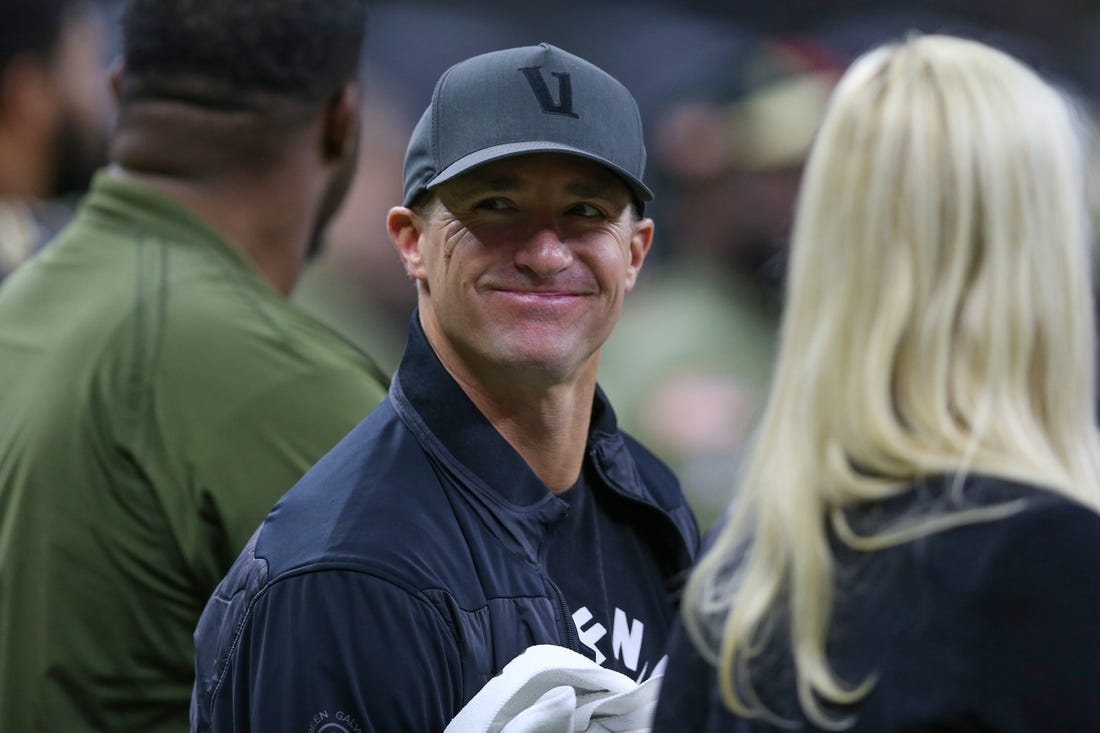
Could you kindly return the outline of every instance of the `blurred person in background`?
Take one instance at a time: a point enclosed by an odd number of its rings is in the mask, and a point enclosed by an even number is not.
[[[388,381],[367,355],[289,302],[288,296],[352,180],[359,134],[358,70],[366,20],[365,0],[129,0],[122,16],[123,60],[112,81],[118,97],[118,120],[110,139],[111,166],[97,174],[72,223],[0,288],[0,594],[0,731],[92,731],[174,733],[187,730],[194,664],[193,630],[210,593],[277,498],[384,397]]]
[[[777,369],[769,400],[729,513],[689,582],[653,731],[849,730],[855,732],[958,730],[1073,732],[1100,729],[1100,565],[1100,444],[1094,415],[1096,342],[1082,121],[1066,96],[1012,56],[976,41],[931,34],[877,48],[856,61],[836,88],[808,161],[798,205]]]
[[[7,0],[0,8],[0,212],[0,280],[37,251],[72,216],[73,198],[85,191],[95,170],[106,161],[106,137],[111,111],[106,72],[108,39],[106,22],[99,7],[86,0]]]
[[[621,421],[675,468],[704,528],[710,525],[726,505],[732,473],[762,408],[774,358],[780,294],[790,222],[805,156],[843,62],[834,54],[809,38],[747,40],[730,58],[708,71],[656,114],[653,137],[655,172],[663,178],[666,215],[671,222],[661,230],[671,240],[667,259],[639,284],[619,326],[606,345],[600,367],[601,383],[621,408]]]

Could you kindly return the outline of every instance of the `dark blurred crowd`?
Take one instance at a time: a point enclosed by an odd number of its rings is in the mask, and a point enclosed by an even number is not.
[[[601,383],[618,409],[620,421],[676,468],[704,526],[711,523],[729,495],[730,478],[763,401],[774,353],[783,279],[785,244],[802,161],[833,84],[851,58],[873,45],[914,32],[947,32],[976,38],[1013,52],[1078,98],[1087,114],[1100,93],[1100,8],[1083,1],[1004,4],[982,0],[911,3],[862,1],[594,2],[517,3],[493,0],[457,3],[378,0],[372,6],[367,41],[360,170],[352,192],[327,234],[327,249],[306,275],[295,296],[301,304],[370,352],[389,371],[396,366],[416,295],[389,243],[384,224],[387,207],[400,201],[402,152],[419,110],[439,72],[458,60],[490,49],[546,41],[588,58],[624,82],[637,98],[647,129],[650,179],[657,196],[650,209],[658,225],[654,255],[601,359]],[[0,26],[0,276],[37,251],[66,219],[92,172],[103,162],[112,111],[106,73],[115,51],[118,0],[45,0],[39,5],[64,7],[58,23],[43,21],[49,14],[9,12]]]

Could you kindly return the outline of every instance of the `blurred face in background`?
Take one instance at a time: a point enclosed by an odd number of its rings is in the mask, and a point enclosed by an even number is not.
[[[806,155],[840,71],[841,60],[810,42],[765,43],[710,81],[709,87],[668,104],[658,115],[654,125],[654,164],[672,184],[669,197],[680,245],[694,254],[740,274],[767,291],[777,291],[782,283],[794,208]]]
[[[94,172],[107,161],[107,135],[113,107],[108,91],[107,72],[108,39],[106,22],[98,9],[87,7],[75,11],[67,18],[56,48],[49,75],[55,106],[49,186],[46,196],[53,197],[80,192],[86,189]]]

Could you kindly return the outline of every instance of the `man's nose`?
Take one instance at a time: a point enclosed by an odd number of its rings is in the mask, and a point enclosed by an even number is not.
[[[551,277],[569,267],[573,261],[573,253],[569,245],[553,227],[543,226],[533,232],[524,244],[517,249],[515,257],[516,266],[542,279]]]

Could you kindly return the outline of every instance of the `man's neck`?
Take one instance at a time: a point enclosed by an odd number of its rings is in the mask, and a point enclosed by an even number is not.
[[[279,292],[288,296],[300,274],[324,185],[316,175],[307,174],[306,151],[283,131],[273,131],[249,115],[210,111],[169,103],[145,103],[132,106],[121,121],[111,145],[112,175],[146,185],[191,209],[256,266],[263,277]]]
[[[554,494],[572,487],[580,474],[586,449],[595,389],[595,379],[586,374],[572,381],[551,386],[539,385],[521,385],[493,379],[490,387],[480,381],[474,382],[456,376],[459,385],[494,427],[521,456],[532,470]]]

